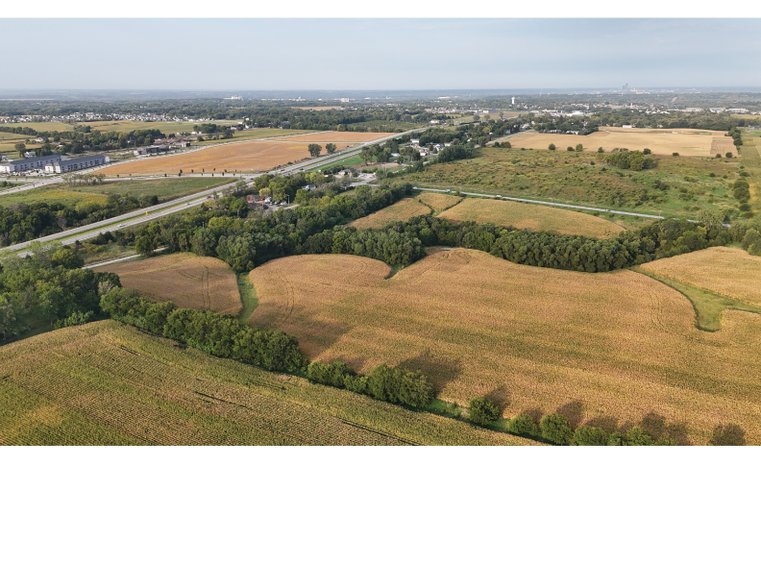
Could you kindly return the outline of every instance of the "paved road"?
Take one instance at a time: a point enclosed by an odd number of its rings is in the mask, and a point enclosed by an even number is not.
[[[116,230],[141,224],[155,220],[163,216],[183,211],[203,203],[215,192],[221,191],[225,187],[218,187],[150,207],[131,212],[82,227],[71,229],[29,241],[12,245],[0,250],[0,254],[26,249],[32,242],[40,242],[59,241],[64,245],[93,238],[105,230]],[[298,171],[314,169],[360,152],[363,147],[379,143],[414,132],[425,130],[428,126],[392,135],[364,143],[360,146],[346,149],[331,155],[327,155],[267,172],[276,175],[289,175]],[[252,173],[233,177],[245,180],[248,185],[265,173]],[[163,179],[163,176],[134,177],[120,180],[129,181],[148,179]],[[18,254],[25,257],[29,251],[22,251]],[[208,178],[211,173],[203,175]],[[222,177],[218,174],[214,177]]]

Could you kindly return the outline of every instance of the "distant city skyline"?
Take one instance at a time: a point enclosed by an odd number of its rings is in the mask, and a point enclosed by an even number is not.
[[[490,88],[563,90],[633,88],[761,88],[761,74],[755,65],[761,57],[760,19],[205,19],[5,19],[0,51],[15,64],[3,73],[2,91],[97,90],[219,91],[224,90],[274,91],[321,90],[387,91]],[[56,52],[51,53],[50,42],[38,43],[31,39],[55,39]]]

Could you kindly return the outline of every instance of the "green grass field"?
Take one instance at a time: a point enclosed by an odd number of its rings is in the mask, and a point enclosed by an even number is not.
[[[360,155],[355,155],[329,164],[325,166],[320,168],[324,171],[332,169],[339,166],[343,166],[347,167],[358,166],[364,163]]]
[[[473,427],[465,423],[424,412],[412,411],[342,390],[316,385],[298,377],[274,374],[229,360],[223,360],[111,321],[102,321],[79,327],[62,329],[5,346],[0,357],[0,445],[500,445],[536,445],[533,441]]]
[[[692,157],[658,157],[658,166],[654,169],[635,172],[615,168],[598,159],[596,153],[552,152],[547,150],[482,148],[476,158],[449,163],[431,165],[422,172],[404,177],[418,186],[454,189],[575,204],[665,216],[693,218],[702,210],[724,210],[731,220],[741,213],[731,195],[731,185],[739,176],[739,160]],[[625,226],[633,226],[642,221],[620,219],[625,221]],[[658,182],[667,187],[666,191],[658,189]]]
[[[90,204],[105,204],[107,197],[112,194],[121,195],[129,195],[139,198],[157,196],[161,202],[184,196],[213,187],[222,186],[235,180],[228,178],[166,178],[168,179],[109,182],[100,185],[67,187],[64,183],[0,196],[0,205],[7,205],[15,203],[30,203],[35,202],[64,203],[69,205]]]

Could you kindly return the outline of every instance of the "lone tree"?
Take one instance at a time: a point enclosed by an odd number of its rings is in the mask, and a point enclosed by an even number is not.
[[[527,414],[523,414],[515,417],[508,422],[507,428],[508,432],[517,435],[528,435],[537,437],[540,436],[541,432],[539,427],[531,416]]]
[[[484,397],[478,397],[470,401],[469,408],[469,420],[476,424],[484,426],[488,425],[498,420],[501,412],[497,406],[491,401]]]
[[[559,445],[569,445],[574,435],[574,431],[568,419],[564,415],[556,414],[545,415],[540,422],[540,428],[542,436],[548,440]]]
[[[321,151],[322,151],[322,147],[318,144],[313,143],[308,145],[308,149],[311,156],[311,157],[315,157],[319,156]]]
[[[548,149],[553,151],[556,150],[556,146],[552,143],[550,143]]]
[[[582,152],[583,150],[583,145],[581,144],[577,144],[575,148],[576,151],[578,152]]]
[[[333,154],[336,150],[336,145],[332,143],[328,143],[325,147],[328,154]]]

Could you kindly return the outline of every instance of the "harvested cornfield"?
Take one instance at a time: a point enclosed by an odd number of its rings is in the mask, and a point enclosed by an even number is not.
[[[353,221],[350,225],[359,229],[381,228],[393,221],[405,221],[413,217],[417,216],[430,214],[430,208],[412,198],[405,198],[387,207],[368,216]]]
[[[415,412],[342,390],[312,384],[301,378],[271,373],[230,360],[220,359],[112,321],[101,322],[58,330],[4,346],[0,361],[0,444],[25,445],[502,445],[537,445],[529,440],[481,429],[431,414]]]
[[[250,319],[258,326],[276,326],[298,337],[303,350],[312,359],[344,361],[363,373],[381,362],[424,371],[442,388],[442,398],[464,405],[475,396],[487,396],[502,405],[506,417],[527,411],[544,414],[560,410],[575,423],[597,424],[610,431],[640,425],[657,435],[667,433],[682,443],[707,444],[722,426],[741,432],[747,443],[761,444],[761,387],[757,384],[761,366],[761,316],[737,311],[726,311],[720,332],[698,331],[691,302],[675,290],[651,278],[627,270],[604,274],[589,274],[517,265],[474,250],[456,249],[434,253],[385,280],[390,268],[379,261],[345,256],[300,256],[275,260],[253,270],[250,276],[261,303]]]
[[[440,217],[458,221],[474,221],[481,224],[489,223],[500,226],[510,226],[520,229],[529,228],[535,231],[550,231],[563,234],[578,235],[603,239],[615,236],[622,230],[621,226],[607,220],[591,215],[553,207],[498,200],[467,198],[460,203],[439,215]]]
[[[312,141],[291,143],[274,140],[235,142],[193,151],[188,153],[148,158],[116,165],[105,168],[102,173],[112,176],[171,174],[176,176],[181,171],[185,173],[200,173],[221,175],[224,170],[230,172],[237,171],[241,172],[264,171],[289,162],[295,162],[311,157],[305,143],[320,143],[325,150],[325,142],[315,137]],[[347,143],[336,143],[338,150],[346,147]]]
[[[761,257],[750,255],[742,249],[723,247],[713,247],[707,249],[643,264],[642,268],[648,271],[761,308]]]
[[[436,214],[440,213],[452,207],[460,202],[463,198],[453,194],[430,192],[425,192],[418,195],[418,200],[432,209],[432,211]]]
[[[551,142],[559,150],[563,151],[582,143],[584,151],[596,151],[601,147],[607,152],[617,149],[642,150],[648,147],[655,155],[671,155],[676,152],[683,156],[697,156],[708,157],[714,155],[714,141],[717,146],[725,146],[725,132],[695,129],[627,129],[616,127],[599,127],[599,131],[585,136],[548,133],[525,133],[509,138],[513,148],[547,149]],[[737,151],[730,138],[729,143],[721,153],[731,152],[737,157]]]
[[[99,267],[97,271],[109,272],[118,274],[124,287],[134,289],[147,298],[157,302],[172,301],[180,307],[201,310],[209,310],[233,315],[237,315],[243,310],[235,274],[225,262],[211,257],[200,257],[190,253],[179,253],[140,260],[115,263]]]
[[[727,153],[731,153],[736,157],[738,154],[737,149],[734,143],[734,139],[730,136],[714,135],[711,145],[710,155],[715,156],[718,154],[724,157]]]

